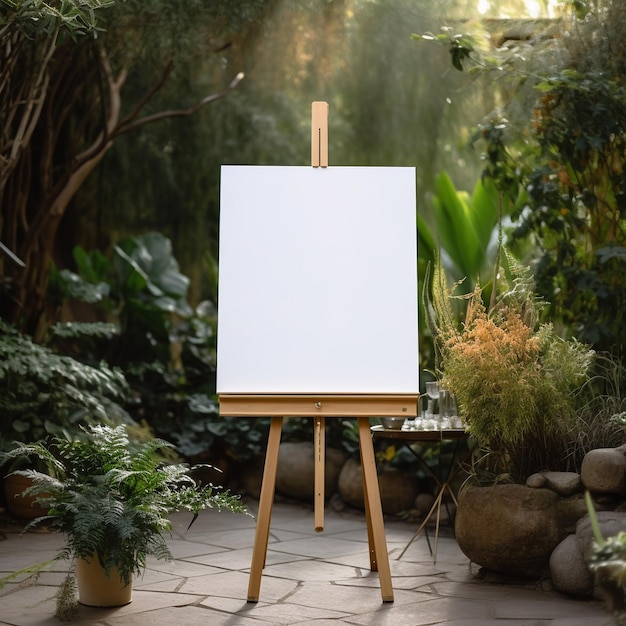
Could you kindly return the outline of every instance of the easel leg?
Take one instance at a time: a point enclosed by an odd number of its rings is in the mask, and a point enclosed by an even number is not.
[[[368,522],[368,540],[371,533],[371,541],[373,545],[373,554],[370,546],[370,559],[374,558],[378,569],[381,588],[382,602],[394,602],[393,592],[383,520],[381,501],[372,440],[368,417],[357,417],[364,484],[364,497]]]
[[[279,449],[282,429],[283,417],[272,417],[269,434],[261,490],[259,501],[259,506],[248,589],[248,602],[257,602],[259,598],[262,571],[264,567],[269,537],[269,530],[275,489]]]
[[[314,462],[314,526],[315,532],[321,532],[324,528],[325,482],[325,417],[315,417],[314,424],[314,453],[315,457]]]
[[[372,521],[370,511],[370,507],[368,495],[368,492],[365,488],[366,481],[365,470],[365,464],[363,459],[362,448],[361,451],[361,462],[362,474],[364,489],[364,505],[367,529],[370,566],[371,571],[378,571],[378,567],[375,544],[372,529]]]

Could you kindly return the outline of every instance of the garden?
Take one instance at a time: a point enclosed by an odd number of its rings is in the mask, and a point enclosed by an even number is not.
[[[52,3],[0,0],[0,444],[2,476],[36,479],[26,491],[70,538],[64,557],[97,557],[108,572],[114,564],[125,581],[144,567],[146,555],[168,558],[163,538],[168,510],[215,508],[245,512],[241,495],[257,499],[270,419],[220,417],[216,389],[219,181],[220,164],[308,165],[310,102],[330,102],[330,165],[416,166],[417,182],[420,392],[430,380],[453,393],[467,436],[457,509],[451,517],[459,544],[472,563],[505,576],[550,577],[558,591],[591,598],[604,587],[612,609],[623,612],[626,583],[626,361],[626,18],[618,0],[565,0],[544,3],[382,0],[257,0],[172,3],[129,0],[79,0]],[[437,495],[414,454],[389,440],[377,448],[384,513],[416,521],[419,494]],[[328,492],[337,506],[359,506],[358,432],[353,419],[327,419]],[[278,491],[304,501],[312,491],[312,421],[291,416],[285,421]],[[414,449],[430,464],[453,457],[449,442]],[[120,516],[99,531],[97,515],[105,499]],[[122,546],[140,535],[149,542],[130,557],[118,555]],[[90,494],[93,498],[84,523],[71,517]],[[120,513],[132,509],[132,524]]]

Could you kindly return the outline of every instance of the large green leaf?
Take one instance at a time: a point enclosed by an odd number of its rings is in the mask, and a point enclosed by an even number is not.
[[[480,180],[476,185],[471,197],[467,192],[456,190],[449,176],[444,172],[437,177],[436,184],[437,195],[433,198],[433,205],[437,230],[436,239],[444,263],[448,272],[454,281],[465,278],[469,290],[487,272],[491,272],[490,244],[498,222],[498,209],[496,192],[491,188],[486,188]]]
[[[120,242],[116,247],[116,266],[126,288],[132,291],[140,291],[147,289],[153,297],[160,298],[166,295],[177,300],[185,298],[189,287],[189,278],[180,272],[178,264],[172,254],[171,241],[160,233],[149,233],[142,236],[129,238]]]

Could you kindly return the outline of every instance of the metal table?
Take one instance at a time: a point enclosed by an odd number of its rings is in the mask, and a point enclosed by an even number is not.
[[[452,488],[451,483],[460,466],[458,455],[459,451],[459,444],[469,438],[469,434],[463,429],[424,430],[410,429],[387,429],[382,426],[372,426],[371,431],[374,439],[395,440],[407,445],[412,452],[434,480],[437,486],[438,491],[434,502],[418,529],[397,558],[399,560],[410,546],[425,528],[432,516],[436,513],[435,540],[433,555],[433,562],[436,564],[439,533],[441,508],[444,497],[447,493],[458,507],[457,498]],[[456,442],[452,462],[444,479],[436,474],[417,451],[409,445],[413,442],[441,442],[450,440]]]

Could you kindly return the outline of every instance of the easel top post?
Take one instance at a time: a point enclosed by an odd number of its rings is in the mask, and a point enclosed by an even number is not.
[[[323,101],[313,101],[311,111],[311,163],[312,167],[328,167],[328,129],[329,107],[328,103]]]

